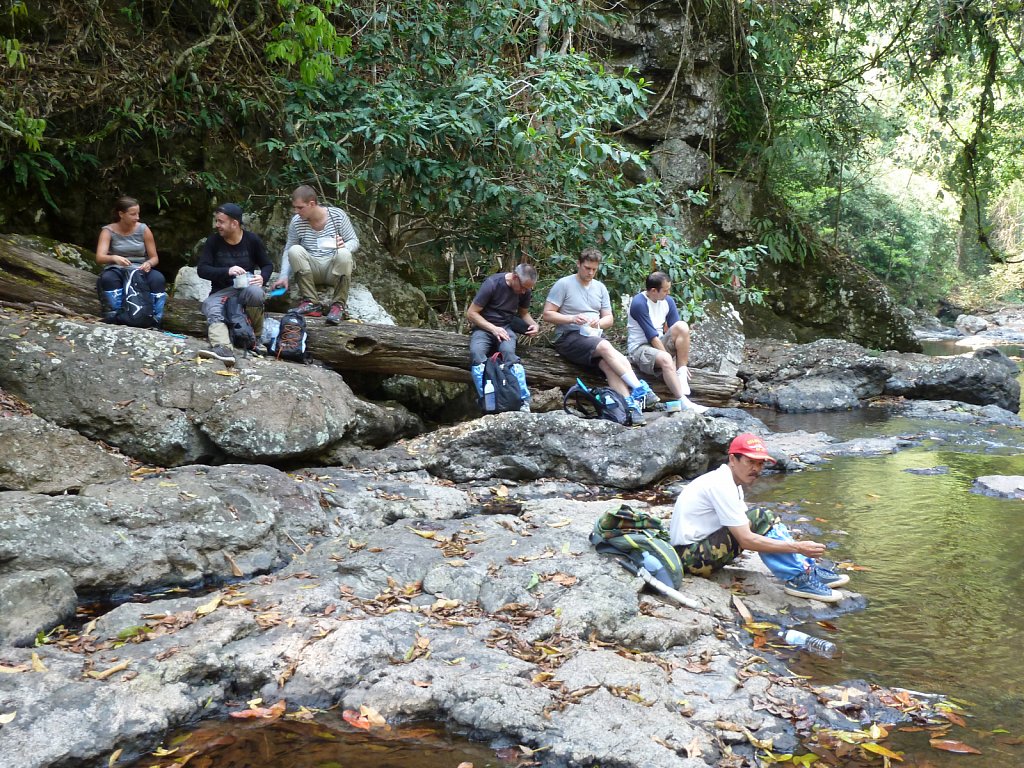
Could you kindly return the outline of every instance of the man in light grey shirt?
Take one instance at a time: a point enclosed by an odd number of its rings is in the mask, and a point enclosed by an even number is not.
[[[309,316],[321,316],[322,310],[318,300],[317,286],[325,286],[331,290],[331,300],[326,319],[329,324],[338,324],[347,314],[347,304],[353,266],[353,254],[359,249],[359,241],[347,213],[338,208],[318,204],[316,190],[304,184],[295,189],[291,197],[292,208],[295,213],[289,224],[279,277],[274,286],[289,287],[290,278],[293,273],[300,301],[296,309],[299,313]]]
[[[546,321],[556,326],[558,334],[554,343],[555,350],[569,361],[582,366],[597,366],[604,374],[610,386],[625,398],[632,414],[634,424],[644,424],[642,409],[655,403],[659,400],[647,383],[637,378],[627,358],[602,336],[603,331],[614,324],[609,294],[604,284],[595,279],[603,255],[594,247],[583,251],[578,258],[577,273],[562,278],[553,285],[547,296],[542,317]]]

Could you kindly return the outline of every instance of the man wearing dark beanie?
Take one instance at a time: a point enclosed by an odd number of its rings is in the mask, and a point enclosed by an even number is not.
[[[231,336],[225,319],[224,306],[229,296],[235,296],[249,318],[257,339],[262,332],[264,297],[263,285],[271,277],[273,265],[259,236],[243,229],[243,210],[236,203],[224,203],[215,208],[214,225],[218,232],[208,237],[198,261],[197,272],[200,277],[211,281],[211,294],[202,304],[202,311],[207,320],[210,349],[198,352],[201,357],[221,360],[228,368],[235,364]]]

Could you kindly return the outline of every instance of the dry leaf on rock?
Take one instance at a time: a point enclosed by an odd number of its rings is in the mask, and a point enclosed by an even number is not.
[[[204,616],[213,612],[220,604],[222,597],[218,595],[208,602],[198,607],[195,611],[197,615]]]
[[[230,717],[241,719],[277,719],[285,714],[286,704],[284,700],[280,701],[268,708],[258,707],[252,707],[244,711],[230,713]]]

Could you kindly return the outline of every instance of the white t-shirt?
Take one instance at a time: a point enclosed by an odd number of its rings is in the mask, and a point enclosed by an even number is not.
[[[726,464],[699,477],[686,486],[675,503],[670,526],[671,543],[675,546],[683,546],[700,541],[721,528],[747,524],[748,520],[743,488],[735,483],[730,466]]]

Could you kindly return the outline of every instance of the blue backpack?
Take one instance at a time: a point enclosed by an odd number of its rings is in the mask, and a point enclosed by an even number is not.
[[[581,380],[577,378],[577,383],[568,390],[563,400],[563,407],[566,412],[584,419],[603,419],[627,426],[632,426],[632,415],[623,396],[609,387],[588,388]]]

